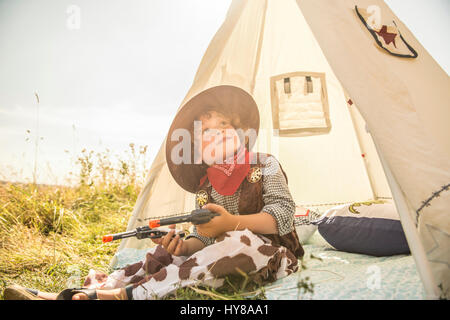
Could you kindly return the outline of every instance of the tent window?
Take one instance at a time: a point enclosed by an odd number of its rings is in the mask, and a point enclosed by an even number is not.
[[[331,125],[329,117],[329,109],[325,77],[325,73],[305,72],[292,72],[271,77],[271,94],[272,112],[273,128],[278,129],[280,135],[299,136],[311,135],[328,133],[331,129]]]

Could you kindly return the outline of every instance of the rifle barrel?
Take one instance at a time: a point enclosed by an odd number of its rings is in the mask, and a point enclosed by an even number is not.
[[[191,222],[194,224],[202,224],[208,222],[213,218],[220,215],[220,214],[210,211],[206,209],[197,209],[193,210],[191,214],[181,216],[164,218],[156,220],[151,220],[149,223],[150,228],[156,228],[162,226],[181,223],[186,222]]]
[[[126,238],[136,236],[136,230],[132,230],[132,231],[125,232],[108,235],[103,236],[102,241],[104,243],[110,242],[112,241]]]
[[[102,240],[104,244],[105,243],[117,240],[136,236],[138,239],[153,238],[162,236],[168,233],[166,231],[156,230],[151,230],[158,227],[186,222],[190,222],[194,224],[194,225],[206,223],[208,222],[216,216],[220,216],[219,213],[212,212],[206,209],[196,209],[191,212],[191,214],[181,216],[164,218],[157,220],[152,220],[149,222],[149,226],[145,226],[139,227],[134,230],[125,232],[107,235],[103,236]],[[184,232],[179,233],[180,237],[184,237]]]

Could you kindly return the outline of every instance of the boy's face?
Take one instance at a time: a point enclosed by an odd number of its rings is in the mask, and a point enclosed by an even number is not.
[[[209,165],[221,163],[225,163],[224,160],[232,156],[241,145],[239,137],[235,129],[228,118],[218,112],[212,111],[207,115],[202,115],[199,119],[202,124],[202,156],[204,161]]]

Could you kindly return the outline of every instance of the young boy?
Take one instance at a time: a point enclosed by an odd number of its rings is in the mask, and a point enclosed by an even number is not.
[[[117,270],[110,275],[91,273],[85,281],[86,290],[66,289],[61,294],[37,293],[39,297],[49,299],[151,299],[165,296],[180,287],[199,283],[219,288],[224,282],[224,277],[244,271],[252,279],[261,284],[268,283],[297,271],[297,261],[304,253],[293,225],[295,206],[287,185],[287,177],[275,157],[266,154],[250,152],[259,129],[259,113],[255,102],[251,96],[242,89],[231,86],[218,86],[206,90],[194,97],[179,110],[166,138],[166,160],[173,178],[185,190],[196,194],[196,208],[204,208],[220,214],[207,223],[195,226],[193,232],[183,241],[173,230],[161,239],[153,239],[158,246],[149,250],[144,260]],[[181,149],[179,140],[172,139],[184,132],[183,142],[190,141],[188,145]],[[252,136],[243,134],[244,130]],[[180,157],[189,161],[180,161]]]

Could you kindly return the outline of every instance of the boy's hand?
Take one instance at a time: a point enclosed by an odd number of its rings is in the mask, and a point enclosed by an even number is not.
[[[167,251],[169,253],[176,256],[182,256],[187,255],[186,252],[186,246],[184,242],[180,237],[181,236],[177,235],[174,237],[175,231],[175,226],[174,224],[169,226],[172,230],[163,237],[161,238],[154,238],[150,239],[155,243],[157,244],[161,244]]]
[[[207,209],[210,211],[215,212],[220,214],[220,216],[216,216],[207,223],[198,225],[196,225],[197,231],[200,235],[208,237],[216,237],[228,231],[234,231],[238,225],[237,217],[228,212],[224,207],[213,203],[208,203],[201,208],[203,209]]]

